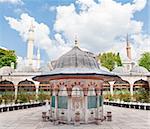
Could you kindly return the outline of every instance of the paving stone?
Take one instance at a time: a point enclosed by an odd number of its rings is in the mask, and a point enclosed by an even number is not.
[[[54,123],[48,122],[43,122],[41,116],[42,108],[44,107],[39,107],[28,109],[14,111],[10,112],[6,112],[0,113],[0,129],[149,129],[150,125],[150,111],[141,110],[124,108],[118,107],[108,106],[104,106],[104,114],[106,115],[107,110],[112,112],[112,121],[110,122],[105,121],[100,125],[91,124],[85,125],[76,126],[72,125],[60,125],[56,126],[52,124]]]

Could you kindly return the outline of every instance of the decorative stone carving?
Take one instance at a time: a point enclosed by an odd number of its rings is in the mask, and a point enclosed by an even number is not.
[[[87,96],[88,94],[88,89],[89,89],[87,85],[84,85],[83,88],[84,96]]]

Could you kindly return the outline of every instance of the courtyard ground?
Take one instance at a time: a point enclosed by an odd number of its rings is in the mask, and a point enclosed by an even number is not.
[[[106,121],[104,122],[100,125],[91,124],[85,125],[76,126],[72,125],[60,125],[56,126],[54,125],[50,122],[43,122],[41,118],[41,113],[43,109],[43,107],[39,107],[30,109],[26,109],[22,110],[7,112],[0,113],[0,129],[150,129],[150,111],[133,109],[122,108],[118,107],[108,106],[104,106],[104,109],[105,115],[107,111],[112,111],[112,116],[113,114],[112,120],[113,118],[112,122],[108,122]]]

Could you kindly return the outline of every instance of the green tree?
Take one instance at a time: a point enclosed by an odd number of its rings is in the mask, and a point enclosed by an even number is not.
[[[115,61],[117,65],[118,66],[122,66],[121,57],[120,59],[120,54],[118,52],[116,56],[115,54]]]
[[[145,67],[149,72],[150,70],[150,52],[146,52],[144,53],[143,53],[141,58],[139,60],[139,65]]]
[[[15,51],[13,50],[5,50],[0,48],[0,68],[4,66],[11,66],[11,64],[13,61],[16,67],[16,62],[17,56],[16,58]]]
[[[111,52],[109,52],[107,53],[99,54],[98,58],[100,61],[101,65],[105,67],[111,71],[116,67],[114,66],[122,66],[121,58],[120,57],[119,53],[116,54]]]

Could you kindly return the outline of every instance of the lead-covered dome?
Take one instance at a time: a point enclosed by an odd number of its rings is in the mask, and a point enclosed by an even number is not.
[[[112,70],[113,73],[121,75],[124,74],[128,74],[129,72],[127,68],[122,66],[118,66],[120,67],[116,67],[116,68]]]
[[[135,75],[139,74],[143,75],[148,74],[148,70],[145,68],[141,66],[134,66],[131,70],[132,75],[133,74],[137,74]]]
[[[27,73],[34,72],[34,69],[30,66],[26,66],[23,65],[19,66],[16,70],[16,72],[22,72]]]
[[[38,70],[43,73],[47,73],[51,71],[52,69],[47,65],[43,66]]]
[[[5,66],[1,68],[0,69],[0,75],[8,75],[13,73],[14,71],[14,69],[9,66]]]
[[[72,47],[74,48],[62,56],[57,60],[55,65],[54,68],[54,69],[61,68],[82,68],[95,69],[99,69],[99,65],[94,56],[94,54],[86,51],[82,51],[79,47],[75,46],[76,47]]]
[[[58,78],[65,77],[69,76],[69,78],[78,78],[79,76],[83,78],[88,78],[86,77],[92,76],[93,78],[102,79],[102,78],[108,81],[108,80],[110,81],[116,79],[120,79],[118,76],[108,71],[104,70],[100,68],[98,63],[93,53],[92,53],[85,51],[81,50],[78,46],[74,46],[70,51],[63,55],[57,60],[56,60],[52,63],[53,69],[49,72],[45,74],[44,73],[41,75],[33,77],[33,80],[40,81],[42,81],[39,79],[54,79]]]

